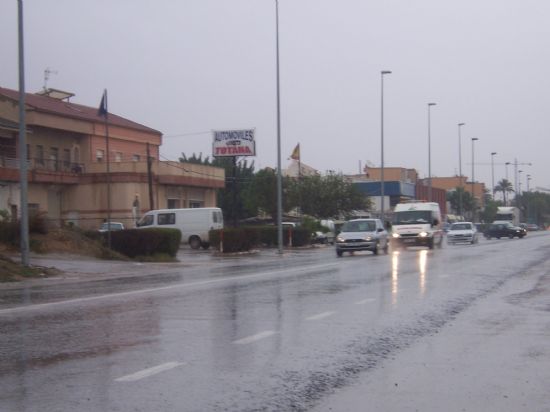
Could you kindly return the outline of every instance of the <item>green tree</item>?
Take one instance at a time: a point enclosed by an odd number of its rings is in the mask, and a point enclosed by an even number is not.
[[[470,192],[468,192],[462,187],[457,187],[452,191],[447,192],[447,199],[450,203],[451,209],[455,214],[459,213],[460,196],[462,196],[462,213],[464,216],[465,212],[472,212],[474,205],[473,198]]]
[[[356,186],[349,182],[340,174],[331,173],[325,176],[316,175],[314,176],[306,176],[299,179],[293,179],[289,185],[288,195],[291,205],[298,207],[299,206],[303,214],[310,215],[320,219],[327,218],[337,217],[341,215],[347,216],[354,210],[368,210],[370,207],[370,201]]]
[[[507,198],[507,194],[510,193],[514,192],[512,183],[506,179],[503,179],[496,183],[498,184],[494,187],[495,192],[502,192],[504,205],[508,205]]]
[[[277,171],[271,168],[264,168],[256,173],[250,183],[245,195],[245,207],[250,214],[256,216],[261,210],[275,219],[277,215],[277,206],[278,202],[277,195]],[[289,178],[283,178],[282,183],[283,195],[282,199],[283,213],[289,211],[292,207],[286,194],[289,182]]]
[[[211,160],[208,156],[203,159],[201,152],[198,156],[194,153],[189,159],[183,152],[179,160],[181,163],[190,163],[201,164],[223,168],[225,171],[225,188],[217,191],[217,203],[223,212],[225,221],[229,224],[232,224],[248,217],[256,215],[246,207],[246,197],[249,193],[247,187],[254,178],[254,162],[249,165],[246,159],[235,162],[233,157],[218,157]]]

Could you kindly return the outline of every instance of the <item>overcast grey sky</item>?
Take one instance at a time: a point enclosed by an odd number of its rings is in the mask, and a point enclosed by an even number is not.
[[[515,159],[533,166],[520,166],[524,191],[527,173],[532,176],[531,186],[550,187],[549,165],[550,109],[550,2],[543,0],[377,0],[279,0],[280,25],[281,125],[283,168],[295,144],[300,143],[303,162],[318,169],[357,173],[360,161],[380,165],[380,70],[390,70],[394,73],[385,77],[385,166],[416,168],[422,178],[428,174],[427,102],[437,102],[431,112],[432,176],[448,176],[458,173],[458,122],[466,122],[462,130],[462,174],[471,177],[471,137],[478,137],[475,147],[476,177],[491,187],[491,152],[499,152],[495,157],[495,182],[506,176],[504,163]],[[256,167],[276,166],[275,0],[25,0],[26,91],[38,91],[43,87],[45,68],[55,69],[47,85],[77,94],[71,101],[92,106],[98,105],[104,88],[109,90],[109,111],[162,131],[165,136],[161,154],[167,159],[177,159],[181,152],[211,154],[212,129],[256,128],[257,152]],[[17,1],[2,1],[0,17],[0,86],[17,89]],[[513,181],[513,167],[509,167],[509,178]]]

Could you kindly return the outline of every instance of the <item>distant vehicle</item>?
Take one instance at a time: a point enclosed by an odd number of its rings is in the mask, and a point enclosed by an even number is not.
[[[536,224],[527,224],[525,228],[526,228],[527,231],[536,231],[540,230],[539,226]]]
[[[396,205],[394,211],[391,242],[393,246],[399,247],[414,246],[426,246],[432,249],[436,246],[442,247],[444,233],[442,229],[441,214],[439,204],[434,202],[412,202],[410,203],[400,203]]]
[[[500,221],[506,221],[510,222],[513,226],[518,226],[520,222],[520,212],[519,208],[515,207],[502,206],[497,208],[497,212],[494,220],[495,222]]]
[[[329,230],[325,232],[323,231],[319,231],[315,232],[315,238],[314,240],[320,243],[324,243],[335,244],[335,224],[333,220],[320,220],[320,225]]]
[[[124,223],[116,222],[109,222],[111,223],[103,222],[98,231],[102,233],[109,231],[115,231],[124,230],[125,228],[123,224]]]
[[[526,230],[518,226],[514,226],[509,222],[500,221],[502,222],[495,222],[489,226],[489,228],[484,232],[484,236],[488,239],[495,238],[499,239],[502,237],[515,238],[513,237],[523,238],[527,234]]]
[[[376,255],[381,250],[387,254],[389,246],[388,235],[380,219],[354,219],[343,223],[341,231],[336,238],[336,253],[338,257],[342,256],[344,252],[365,251],[371,251]]]
[[[140,220],[137,225],[139,229],[155,227],[180,229],[182,236],[182,243],[188,243],[192,249],[198,249],[202,247],[205,249],[209,248],[209,230],[223,229],[223,215],[220,208],[208,208],[163,209],[148,211]]]
[[[463,243],[467,243],[474,244],[478,242],[478,232],[476,226],[471,222],[460,222],[458,223],[454,223],[451,225],[447,234],[447,243],[450,244]]]

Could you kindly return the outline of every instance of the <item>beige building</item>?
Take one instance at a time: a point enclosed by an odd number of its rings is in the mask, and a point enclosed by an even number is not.
[[[113,114],[108,114],[108,146],[104,118],[98,114],[98,109],[71,103],[72,94],[50,89],[40,94],[26,94],[27,153],[28,175],[28,202],[29,212],[44,212],[52,226],[69,223],[85,228],[97,228],[110,212],[112,221],[121,221],[130,227],[134,227],[135,219],[143,212],[151,209],[189,207],[216,207],[216,190],[224,187],[225,178],[224,169],[196,164],[159,161],[159,148],[162,142],[161,132]],[[18,130],[18,91],[0,88],[0,210],[5,209],[17,217],[20,208]],[[108,200],[110,192],[110,209]]]

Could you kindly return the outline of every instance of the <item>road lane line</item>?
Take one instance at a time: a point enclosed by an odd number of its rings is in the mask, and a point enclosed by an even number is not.
[[[376,300],[373,298],[368,298],[355,302],[356,305],[362,305],[373,302]]]
[[[309,321],[319,320],[324,318],[329,317],[335,314],[337,312],[333,311],[326,311],[328,312],[319,313],[319,314],[308,317],[304,320]]]
[[[286,275],[291,274],[298,274],[302,272],[306,272],[318,269],[326,269],[332,267],[341,266],[335,263],[333,264],[323,264],[312,266],[308,266],[301,268],[283,268],[276,270],[248,275],[240,275],[218,279],[214,279],[159,287],[130,291],[71,299],[53,302],[14,307],[12,308],[0,309],[0,315],[41,309],[69,304],[73,304],[101,300],[112,298],[116,298],[139,295],[168,290],[183,289],[198,286],[248,279],[260,278],[282,273]]]
[[[248,344],[252,343],[257,341],[271,336],[275,334],[276,332],[272,330],[267,330],[269,331],[264,331],[257,334],[233,341],[232,343],[241,345]]]
[[[122,377],[115,379],[116,382],[132,382],[140,380],[157,374],[162,372],[167,371],[180,366],[184,364],[180,362],[168,362],[157,366],[142,370],[132,374],[126,375]]]

